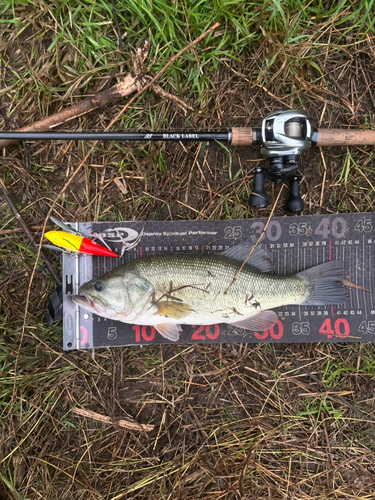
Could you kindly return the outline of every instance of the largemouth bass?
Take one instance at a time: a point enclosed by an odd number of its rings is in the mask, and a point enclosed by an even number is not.
[[[271,308],[287,305],[309,305],[313,306],[344,303],[346,298],[345,289],[342,282],[344,270],[342,262],[337,260],[324,263],[291,276],[277,276],[266,274],[272,267],[260,247],[256,247],[239,274],[235,277],[253,246],[253,242],[245,241],[219,254],[165,254],[136,259],[82,285],[73,299],[78,305],[100,316],[130,324],[151,325],[164,337],[174,341],[178,340],[182,324],[197,325],[224,323],[253,331],[268,330],[277,323],[277,315]]]

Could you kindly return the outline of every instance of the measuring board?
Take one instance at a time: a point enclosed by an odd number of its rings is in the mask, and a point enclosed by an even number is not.
[[[370,341],[375,340],[375,277],[375,214],[371,213],[321,216],[300,216],[272,218],[260,243],[273,261],[274,267],[272,274],[281,275],[293,274],[329,260],[341,259],[345,264],[345,279],[356,286],[348,286],[348,299],[345,304],[324,306],[286,306],[274,309],[278,316],[278,323],[268,331],[251,332],[225,324],[206,326],[183,325],[179,343],[225,342],[229,343],[294,342],[315,342]],[[130,260],[160,253],[218,253],[241,241],[261,234],[268,221],[263,219],[205,221],[152,221],[147,223],[141,241],[137,247],[125,253],[121,260],[108,257],[63,254],[63,322],[65,350],[134,345],[174,343],[160,335],[153,327],[127,324],[99,317],[79,307],[72,300],[72,295],[77,293],[80,285],[93,278],[101,275]],[[85,235],[95,232],[101,234],[115,252],[119,253],[122,245],[119,235],[127,242],[134,241],[144,226],[144,221],[113,223],[77,223],[74,227]]]

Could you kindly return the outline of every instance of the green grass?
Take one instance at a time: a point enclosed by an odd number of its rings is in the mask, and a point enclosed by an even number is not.
[[[322,38],[327,31],[334,29],[333,51],[347,50],[348,40],[352,43],[358,43],[367,36],[374,33],[374,21],[371,17],[373,2],[355,2],[343,1],[327,8],[323,2],[314,1],[307,4],[299,1],[238,1],[178,2],[149,1],[145,0],[115,3],[116,13],[122,36],[122,49],[118,50],[118,35],[112,6],[110,2],[100,1],[86,1],[74,3],[70,1],[48,2],[44,11],[40,11],[38,5],[28,0],[24,0],[14,5],[3,1],[2,26],[15,28],[15,40],[19,39],[32,29],[35,20],[41,24],[36,39],[42,41],[48,40],[48,47],[36,45],[30,52],[31,60],[38,61],[36,65],[25,68],[21,74],[14,72],[15,81],[10,85],[17,93],[17,106],[22,104],[22,95],[31,84],[43,102],[44,111],[55,101],[61,99],[66,100],[73,92],[84,93],[90,88],[93,80],[107,74],[119,62],[128,64],[131,51],[146,39],[151,43],[150,60],[155,60],[151,70],[156,74],[168,60],[186,45],[190,38],[194,39],[216,22],[221,23],[217,32],[210,35],[195,49],[186,53],[167,70],[165,76],[171,89],[178,94],[184,93],[188,98],[194,98],[204,107],[207,93],[212,87],[211,76],[224,60],[235,65],[261,44],[268,41],[273,47],[264,61],[264,67],[255,75],[260,84],[265,85],[281,62],[288,62],[288,72],[299,74],[309,67],[321,77],[325,72],[313,58],[325,44]],[[51,86],[47,78],[38,76],[42,66],[45,72],[44,58],[40,58],[40,50],[46,51],[49,60],[48,69],[53,75],[57,71],[60,82]],[[307,47],[303,54],[298,54],[303,46]]]

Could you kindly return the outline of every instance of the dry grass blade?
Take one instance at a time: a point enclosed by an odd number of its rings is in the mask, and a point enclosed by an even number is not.
[[[356,284],[344,279],[343,282],[344,285],[350,288],[352,288],[365,291],[370,293],[374,293],[373,291],[366,289],[363,287],[357,284]]]

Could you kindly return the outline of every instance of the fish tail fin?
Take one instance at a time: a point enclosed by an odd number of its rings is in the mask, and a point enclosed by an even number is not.
[[[318,305],[341,304],[347,300],[347,294],[343,284],[344,266],[343,262],[339,260],[332,261],[329,261],[306,270],[299,273],[296,275],[306,283],[306,295],[304,301],[300,304],[307,305]]]

